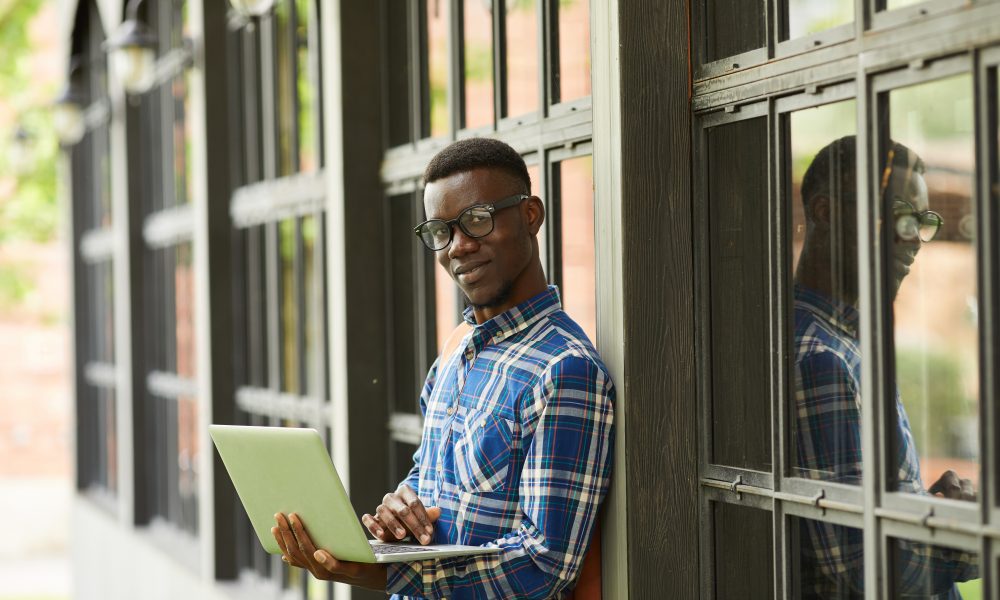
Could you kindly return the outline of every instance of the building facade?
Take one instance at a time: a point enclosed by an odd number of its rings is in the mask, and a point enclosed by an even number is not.
[[[453,140],[482,135],[501,138],[523,154],[547,215],[541,242],[547,275],[605,358],[618,388],[614,482],[602,519],[602,585],[605,598],[1000,597],[1000,494],[997,487],[998,262],[1000,3],[983,1],[845,0],[663,1],[511,0],[277,0],[260,16],[245,16],[222,0],[63,0],[68,84],[82,97],[85,135],[65,147],[62,172],[73,248],[77,488],[73,520],[74,586],[79,598],[341,598],[378,596],[316,581],[262,551],[207,436],[208,423],[314,427],[320,431],[357,507],[373,507],[403,476],[420,437],[419,386],[463,308],[463,299],[411,233],[422,214],[420,174],[430,157]],[[149,25],[155,57],[142,90],[129,92],[107,44],[129,17]]]

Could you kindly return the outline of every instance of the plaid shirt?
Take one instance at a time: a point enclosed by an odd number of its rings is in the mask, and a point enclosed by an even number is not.
[[[858,312],[854,307],[826,297],[812,290],[795,285],[795,352],[796,442],[797,476],[860,486],[862,473],[861,438],[861,360],[858,344]],[[803,569],[803,595],[812,598],[863,598],[863,532],[858,529],[809,520],[804,522],[802,539]],[[896,549],[899,592],[904,595],[928,598],[961,598],[953,583],[979,577],[976,561],[973,554],[914,542],[899,541]],[[897,439],[902,440],[897,452],[898,490],[926,495],[920,473],[919,459],[906,412],[897,394]]]
[[[553,287],[485,323],[477,325],[469,308],[464,319],[474,327],[451,356],[438,359],[428,374],[419,402],[425,419],[421,444],[414,456],[414,465],[404,482],[416,491],[426,506],[440,506],[443,512],[435,525],[434,543],[500,546],[504,551],[496,554],[390,564],[386,591],[399,597],[454,598],[560,598],[572,588],[590,541],[599,506],[607,491],[612,466],[614,384],[587,335],[561,308],[557,288]]]

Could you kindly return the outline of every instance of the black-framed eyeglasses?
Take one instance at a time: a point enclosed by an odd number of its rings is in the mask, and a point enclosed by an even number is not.
[[[911,202],[895,197],[892,206],[896,234],[905,241],[913,241],[919,238],[923,242],[929,242],[934,239],[944,222],[940,214],[930,210],[918,211]]]
[[[490,204],[479,204],[471,206],[462,211],[456,218],[449,220],[433,219],[425,221],[414,228],[414,232],[421,240],[427,248],[433,251],[446,249],[453,239],[453,226],[457,224],[466,235],[472,238],[481,238],[491,233],[494,228],[494,221],[493,216],[497,211],[514,206],[531,196],[523,194],[518,194],[503,198]]]
[[[896,234],[901,239],[907,241],[913,241],[919,238],[923,242],[930,242],[935,238],[944,222],[940,214],[930,210],[918,211],[914,205],[908,201],[894,195],[891,207],[894,221]],[[892,176],[895,152],[891,147],[888,152],[886,165],[883,171],[880,186],[880,197],[884,198]],[[912,174],[912,167],[908,165],[905,180],[909,180]]]

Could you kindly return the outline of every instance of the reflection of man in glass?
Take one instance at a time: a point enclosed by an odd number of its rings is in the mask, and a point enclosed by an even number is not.
[[[804,244],[795,274],[795,343],[796,458],[799,476],[855,485],[861,484],[861,360],[858,341],[858,277],[855,181],[856,165],[855,138],[849,135],[826,146],[818,153],[804,175],[801,189],[806,223]],[[933,238],[941,224],[941,216],[929,211],[923,161],[907,148],[895,142],[888,156],[888,166],[880,184],[882,199],[890,209],[895,235],[891,250],[891,298],[895,295],[922,245]],[[802,528],[802,596],[813,598],[863,598],[863,543],[861,530],[808,520]],[[897,547],[898,591],[919,597],[960,598],[954,583],[978,577],[978,570],[970,554],[906,542]],[[922,494],[940,494],[950,498],[975,499],[971,484],[949,471],[926,491],[921,479],[918,454],[905,410],[897,395],[898,490]]]

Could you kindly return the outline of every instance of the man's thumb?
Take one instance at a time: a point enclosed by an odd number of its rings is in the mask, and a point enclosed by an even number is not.
[[[441,507],[432,506],[427,508],[426,511],[427,515],[431,522],[435,522],[439,518],[441,513]]]

